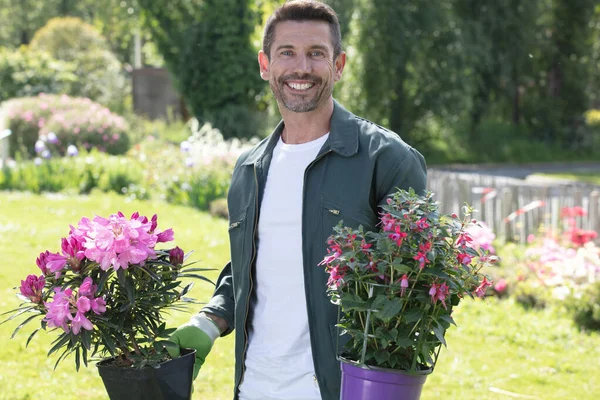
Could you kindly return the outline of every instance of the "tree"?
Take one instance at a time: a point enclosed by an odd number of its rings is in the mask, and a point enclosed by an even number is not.
[[[457,0],[455,4],[456,12],[461,21],[464,33],[462,39],[467,52],[470,75],[475,88],[469,113],[470,123],[470,140],[477,140],[476,129],[481,121],[490,111],[494,111],[505,120],[517,125],[522,121],[522,97],[529,94],[527,89],[535,78],[531,60],[534,56],[538,57],[540,48],[537,46],[536,31],[539,27],[536,17],[540,11],[536,0]]]
[[[439,0],[434,8],[429,1],[423,0],[398,1],[394,0],[363,0],[357,2],[352,24],[353,31],[349,40],[349,50],[354,57],[350,78],[350,93],[345,97],[370,119],[388,126],[411,144],[422,143],[430,138],[414,133],[415,124],[429,113],[448,117],[464,108],[464,92],[469,90],[464,81],[463,67],[464,57],[461,43],[458,39],[460,31],[454,16],[452,0]]]
[[[250,0],[183,0],[171,1],[139,0],[152,35],[174,79],[188,106],[201,121],[210,121],[226,136],[251,136],[256,134],[257,126],[255,111],[255,98],[264,87],[257,70],[255,49],[251,45],[250,37],[259,21],[257,14],[250,9]]]

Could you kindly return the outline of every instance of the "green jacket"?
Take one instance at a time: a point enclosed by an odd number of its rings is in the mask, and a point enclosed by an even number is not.
[[[335,102],[330,128],[330,134],[315,160],[307,167],[304,178],[302,233],[305,284],[312,352],[316,376],[323,400],[339,400],[341,375],[336,346],[337,307],[331,303],[326,293],[327,275],[323,266],[317,266],[326,254],[328,237],[333,232],[332,228],[342,219],[346,225],[357,227],[362,224],[366,230],[375,230],[378,222],[378,207],[395,188],[413,188],[419,193],[424,192],[426,183],[426,168],[424,159],[420,153],[405,143],[394,133],[354,115]],[[273,150],[285,125],[281,122],[273,133],[239,158],[234,170],[228,196],[231,260],[222,271],[218,279],[213,297],[203,309],[225,319],[230,327],[222,334],[227,336],[235,327],[235,380],[234,399],[238,399],[238,388],[244,376],[248,334],[247,325],[254,280],[253,270],[256,256],[256,240],[259,212]],[[285,315],[280,320],[285,324]]]

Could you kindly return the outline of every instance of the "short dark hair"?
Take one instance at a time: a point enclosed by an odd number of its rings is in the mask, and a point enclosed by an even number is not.
[[[329,23],[334,51],[334,61],[342,51],[342,41],[339,21],[336,13],[331,7],[319,1],[311,0],[289,0],[278,8],[269,18],[266,24],[263,36],[263,51],[270,59],[270,51],[274,38],[274,33],[276,25],[280,22],[287,21],[323,21]]]

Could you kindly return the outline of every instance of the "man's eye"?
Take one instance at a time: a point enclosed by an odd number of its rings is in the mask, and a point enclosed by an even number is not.
[[[311,52],[311,54],[313,57],[318,57],[323,56],[323,52],[321,51],[315,51]]]
[[[292,52],[290,51],[283,51],[282,50],[281,55],[288,56],[292,55]]]

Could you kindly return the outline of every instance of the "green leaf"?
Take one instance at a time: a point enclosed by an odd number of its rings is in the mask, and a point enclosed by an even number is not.
[[[396,345],[401,348],[405,348],[410,347],[415,344],[415,341],[413,339],[407,338],[398,338],[400,339],[396,340]]]
[[[113,271],[113,269],[108,269],[110,270],[104,271],[100,274],[100,279],[97,286],[96,292],[96,296],[98,296],[103,290],[105,285]]]
[[[417,321],[423,317],[423,311],[416,309],[412,309],[404,314],[403,316],[404,320],[404,323],[409,323]]]
[[[366,301],[356,294],[343,292],[341,295],[341,304],[344,311],[353,311],[351,310],[360,311],[365,311],[368,309]]]
[[[81,344],[82,342],[84,348],[87,349],[91,349],[91,332],[86,330],[82,330],[81,335]]]
[[[21,306],[17,308],[4,312],[0,315],[4,315],[19,311],[18,313],[1,322],[0,325],[4,323],[13,319],[19,315],[23,313],[34,309],[35,307],[30,305],[32,304],[30,302],[26,307]]]
[[[180,294],[182,297],[189,292],[189,291],[193,286],[193,282],[185,286],[181,293]]]
[[[41,328],[37,328],[30,334],[26,342],[26,347],[27,349],[28,345],[33,338]]]
[[[374,352],[374,357],[378,364],[382,364],[388,361],[390,357],[390,352],[384,349],[380,349]]]
[[[70,339],[70,335],[66,333],[62,333],[54,342],[54,346],[50,349],[47,355],[48,356],[49,356],[55,352],[60,348],[68,343]]]
[[[87,353],[87,349],[84,347],[81,348],[82,352],[82,356],[83,362],[86,368],[87,366],[88,368],[88,364],[87,360],[88,356]]]
[[[28,323],[33,319],[40,316],[40,314],[36,314],[34,315],[33,315],[24,320],[21,324],[19,324],[13,332],[11,336],[11,340],[21,328]]]
[[[441,343],[445,346],[447,346],[444,337],[445,330],[438,324],[432,328],[436,336]]]
[[[79,371],[80,367],[80,351],[78,346],[75,351],[75,357],[76,371]]]
[[[396,262],[396,260],[393,261],[392,266],[394,269],[396,271],[403,274],[412,272],[412,269],[408,266],[400,262]]]
[[[118,269],[117,271],[117,275],[119,283],[123,288],[126,288],[127,285],[125,271],[124,269]]]
[[[381,311],[375,314],[379,318],[386,322],[398,315],[402,308],[403,304],[403,300],[396,297],[391,300],[387,300],[384,306]]]
[[[207,282],[213,284],[211,285],[215,285],[215,283],[211,280],[203,276],[195,274],[191,274],[183,273],[184,274],[179,274],[178,277],[184,278],[188,278],[199,279]]]
[[[444,315],[440,316],[441,319],[455,326],[457,326],[455,322],[451,316],[447,315]]]

